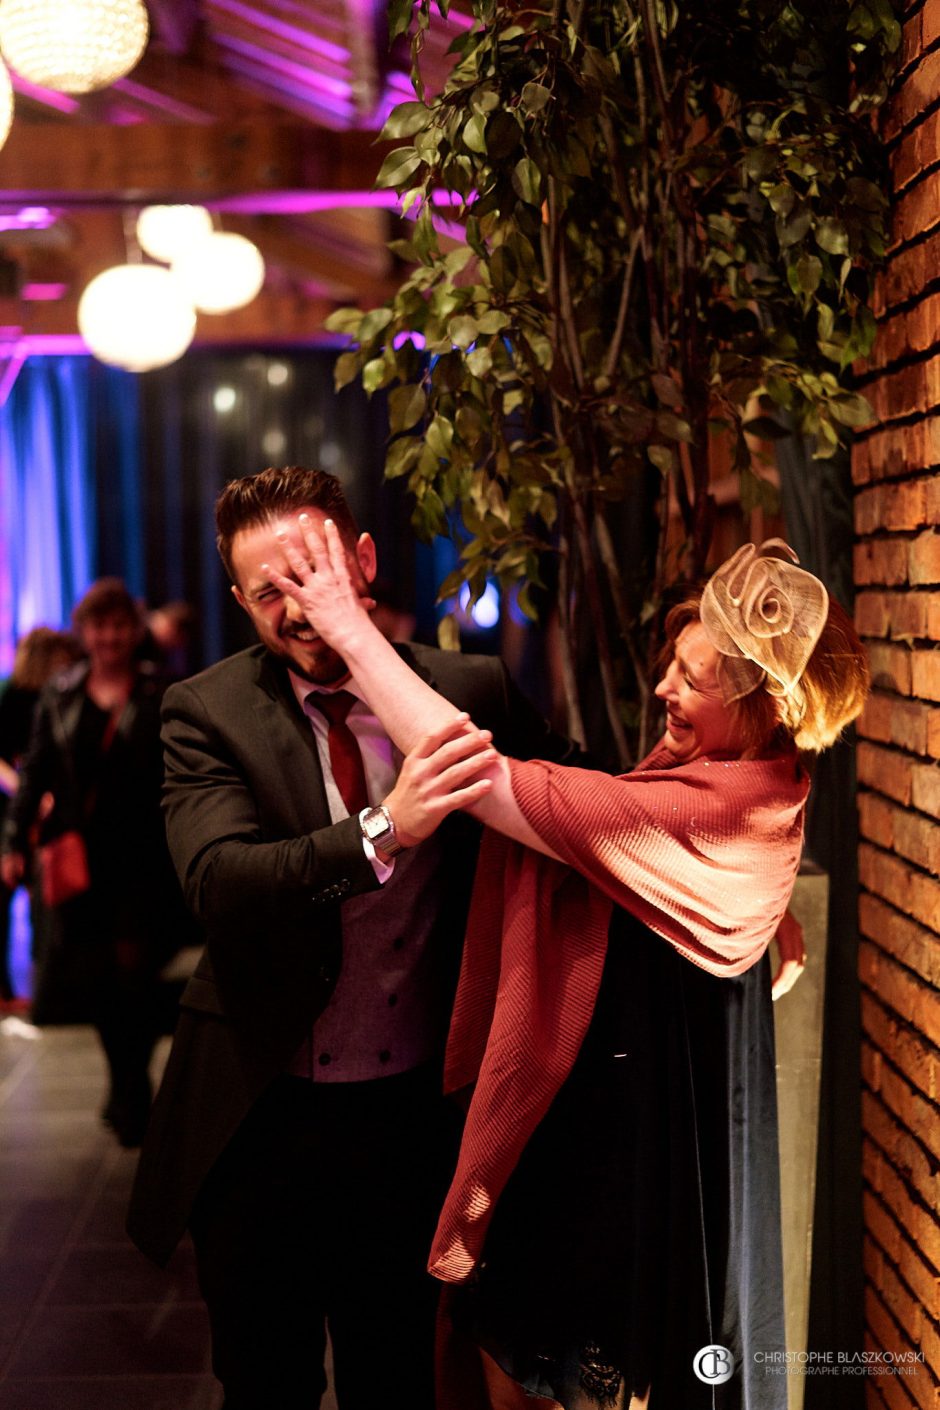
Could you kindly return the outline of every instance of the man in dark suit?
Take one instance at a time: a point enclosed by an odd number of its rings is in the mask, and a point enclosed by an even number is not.
[[[206,930],[207,948],[182,998],[181,1018],[141,1159],[130,1215],[129,1233],[148,1255],[164,1263],[188,1225],[212,1325],[214,1367],[226,1390],[225,1410],[314,1410],[324,1389],[325,1325],[330,1330],[339,1410],[432,1408],[435,1286],[424,1270],[430,1240],[456,1150],[457,1116],[440,1095],[440,1062],[476,855],[476,826],[455,808],[474,797],[473,774],[487,743],[476,731],[456,743],[450,785],[424,778],[420,749],[402,763],[338,657],[267,578],[269,565],[288,575],[283,536],[297,540],[300,514],[337,521],[361,597],[377,571],[372,539],[358,533],[335,478],[294,467],[263,472],[228,485],[217,506],[220,553],[261,643],[168,690],[164,703],[165,807],[171,852],[190,905]],[[571,751],[516,690],[499,660],[401,646],[407,661],[509,754],[568,760]]]

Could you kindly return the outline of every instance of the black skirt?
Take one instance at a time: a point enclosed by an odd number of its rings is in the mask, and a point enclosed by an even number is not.
[[[774,1054],[767,959],[740,978],[719,979],[692,965],[626,912],[615,912],[597,1009],[575,1066],[526,1149],[495,1210],[477,1281],[456,1294],[452,1310],[455,1321],[529,1391],[558,1401],[568,1410],[624,1406],[651,1387],[650,1410],[784,1410],[785,1383],[764,1375],[765,1356],[784,1346]],[[701,1356],[710,1345],[726,1349]]]

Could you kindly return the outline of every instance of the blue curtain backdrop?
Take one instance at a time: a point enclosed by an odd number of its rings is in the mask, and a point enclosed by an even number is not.
[[[95,480],[92,467],[93,441],[88,432],[91,379],[89,359],[79,357],[33,358],[25,363],[0,416],[0,673],[9,671],[14,641],[32,626],[43,623],[56,626],[66,622],[74,602],[94,576],[97,553]]]

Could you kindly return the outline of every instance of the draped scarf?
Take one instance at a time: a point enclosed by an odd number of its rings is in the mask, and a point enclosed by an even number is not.
[[[486,830],[480,852],[445,1066],[445,1090],[471,1094],[458,1166],[441,1214],[428,1267],[444,1283],[466,1282],[480,1259],[492,1210],[524,1147],[574,1063],[591,1019],[602,974],[613,905],[627,909],[687,959],[716,975],[739,975],[759,960],[785,912],[799,865],[808,780],[792,744],[757,759],[701,758],[677,765],[662,743],[631,773],[620,777],[538,761],[509,761],[513,794],[525,818],[561,862]]]

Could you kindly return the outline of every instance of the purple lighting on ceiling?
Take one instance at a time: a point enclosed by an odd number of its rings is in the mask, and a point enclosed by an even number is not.
[[[321,72],[314,71],[308,66],[278,55],[248,42],[226,36],[220,40],[227,51],[239,56],[247,63],[257,65],[257,71],[267,71],[269,83],[273,83],[272,70],[282,79],[287,77],[301,92],[310,90],[349,101],[349,83],[347,79],[331,77]],[[348,51],[344,51],[344,68],[348,70],[350,58]]]
[[[342,47],[269,15],[256,7],[238,0],[212,0],[212,8],[226,13],[268,33],[284,39],[291,46],[306,50],[343,65],[349,62],[349,52]],[[216,34],[217,41],[228,42],[228,37]]]
[[[46,207],[36,206],[31,206],[13,210],[0,208],[0,232],[35,229],[46,229],[52,226],[57,218],[56,214]]]
[[[64,283],[32,281],[23,285],[20,295],[23,300],[29,302],[44,302],[64,299],[69,294],[69,285]]]
[[[24,95],[45,106],[50,107],[69,115],[74,114],[79,108],[78,100],[64,93],[38,86],[11,70],[10,75],[15,91]]]

